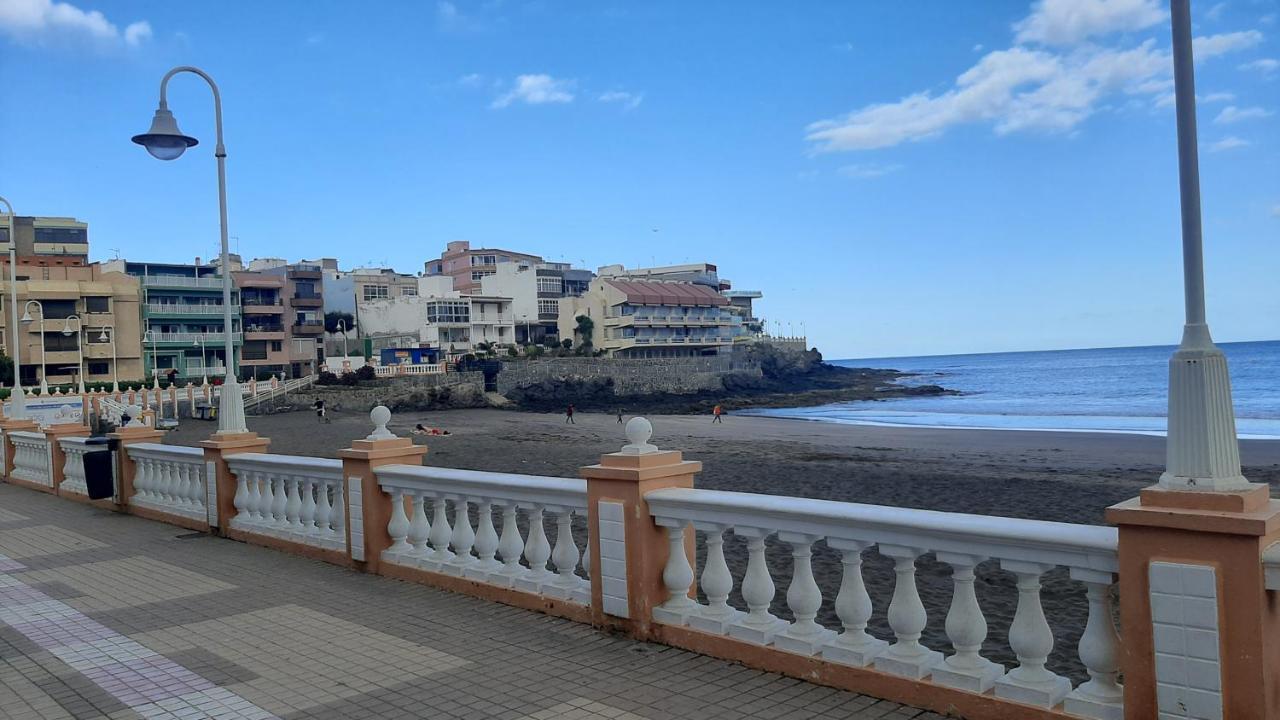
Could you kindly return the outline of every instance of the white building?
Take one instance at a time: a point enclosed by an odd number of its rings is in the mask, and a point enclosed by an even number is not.
[[[592,275],[589,271],[574,269],[563,263],[545,263],[535,264],[511,262],[496,265],[493,272],[480,278],[480,290],[484,295],[511,298],[514,317],[516,342],[541,344],[546,338],[559,339],[559,318],[561,305],[566,299],[580,296],[586,291]]]
[[[511,298],[481,295],[466,295],[451,290],[439,293],[363,301],[358,304],[362,337],[414,336],[421,347],[441,349],[444,355],[459,355],[474,351],[478,344],[487,343],[505,346],[514,344],[515,330]],[[431,284],[441,280],[451,283],[451,278],[420,278],[428,290],[436,290]]]

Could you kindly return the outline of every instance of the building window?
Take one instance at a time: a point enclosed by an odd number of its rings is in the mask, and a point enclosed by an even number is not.
[[[558,314],[558,301],[553,299],[540,299],[538,302],[538,311],[540,315],[547,314]]]
[[[44,335],[44,342],[43,349],[49,352],[68,351],[74,351],[79,348],[78,335],[73,333],[71,336],[64,335],[60,332],[46,332]]]
[[[428,303],[427,318],[429,323],[470,323],[470,307],[467,301],[437,301]]]
[[[415,286],[402,286],[400,289],[400,295],[403,297],[414,297],[418,296],[418,288]]]
[[[378,299],[384,299],[389,297],[389,287],[386,285],[365,285],[363,288],[363,299],[367,301]]]
[[[270,348],[272,352],[282,352],[282,341],[270,341]]]
[[[36,227],[33,232],[34,236],[33,240],[37,243],[60,243],[87,244],[87,230],[82,228],[50,228]]]
[[[101,296],[90,296],[85,298],[86,312],[93,313],[110,313],[110,298]]]
[[[563,285],[560,277],[537,277],[537,291],[541,293],[554,293],[558,294],[562,293]]]
[[[496,272],[488,271],[471,271],[471,278],[473,282],[480,282],[482,278],[487,276],[494,275]]]
[[[497,263],[497,255],[471,255],[471,266],[496,265]]]
[[[87,375],[104,375],[109,374],[110,371],[108,362],[89,362],[87,365]]]
[[[41,303],[41,309],[46,320],[59,319],[64,319],[76,313],[76,301],[72,300],[43,300]],[[38,321],[40,317],[39,312],[32,312],[32,317]]]

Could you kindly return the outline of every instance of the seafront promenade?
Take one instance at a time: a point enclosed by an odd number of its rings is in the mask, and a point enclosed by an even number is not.
[[[1280,587],[1280,557],[1268,549],[1280,536],[1280,507],[1261,485],[1237,492],[1199,494],[1149,489],[1107,510],[1108,525],[1070,524],[696,488],[701,462],[655,445],[648,420],[629,420],[624,443],[572,478],[423,466],[428,450],[392,433],[391,413],[381,406],[336,459],[269,453],[270,440],[252,432],[215,434],[194,447],[161,444],[162,433],[138,422],[115,433],[116,496],[91,503],[86,494],[87,428],[2,421],[5,481],[0,536],[5,685],[29,717],[91,716],[220,717],[418,717],[935,717],[934,713],[970,718],[1265,718],[1275,705],[1273,587]],[[817,583],[812,559],[817,548],[841,555],[839,587]],[[916,571],[926,562],[951,569],[947,593],[921,588]],[[1011,599],[997,586],[977,581],[979,565],[1013,578]],[[888,558],[894,571],[888,580],[863,574],[864,559]],[[1066,592],[1088,597],[1080,613],[1064,613],[1054,600]],[[727,543],[746,549],[746,568],[735,573],[724,560]],[[867,580],[893,586],[888,604],[872,601]],[[922,631],[943,618],[945,642]],[[884,618],[890,632],[868,633],[872,618]],[[1078,643],[1054,641],[1083,624]],[[1059,674],[1065,657],[1084,672]]]

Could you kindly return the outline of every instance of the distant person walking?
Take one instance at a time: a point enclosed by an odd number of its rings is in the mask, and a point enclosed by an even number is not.
[[[170,386],[175,386],[178,372],[177,372],[176,368],[170,368],[166,374],[168,382]]]
[[[722,424],[722,415],[723,413],[721,405],[717,404],[713,410],[713,424],[719,423]]]
[[[617,424],[624,424],[624,412],[622,408],[618,408],[616,413],[617,417]]]
[[[313,403],[313,409],[315,410],[318,422],[329,423],[332,421],[327,417],[327,413],[324,399],[318,399]]]
[[[575,409],[573,404],[568,404],[566,411],[566,424],[577,424],[574,420],[574,415]]]

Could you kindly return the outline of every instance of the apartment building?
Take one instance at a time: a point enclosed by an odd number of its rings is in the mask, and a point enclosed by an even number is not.
[[[0,342],[9,356],[20,353],[19,377],[24,385],[37,386],[43,378],[49,385],[75,384],[81,376],[82,350],[84,382],[139,381],[144,378],[138,280],[122,273],[110,271],[99,264],[54,265],[18,263],[17,270],[18,316],[31,318],[21,322],[16,333],[11,331],[10,287],[8,262],[6,255],[0,259],[3,280],[0,284]]]
[[[625,280],[651,280],[669,282],[685,282],[713,288],[730,301],[726,307],[739,321],[735,326],[736,335],[741,338],[760,334],[763,330],[763,324],[754,314],[753,301],[763,297],[763,293],[756,290],[733,290],[730,281],[719,276],[717,266],[710,263],[692,263],[679,265],[627,269],[621,265],[612,265],[599,268],[599,276]]]
[[[514,344],[515,326],[511,298],[481,295],[465,295],[456,291],[440,291],[434,294],[363,302],[359,305],[362,338],[371,339],[390,337],[400,338],[396,347],[404,347],[403,336],[413,336],[421,348],[437,349],[442,356],[453,358],[474,351],[480,343],[492,343],[502,346]]]
[[[590,271],[574,269],[563,263],[532,264],[523,262],[509,262],[497,265],[494,272],[481,278],[479,291],[487,296],[511,298],[515,327],[515,342],[541,344],[548,338],[559,339],[559,305],[564,298],[580,296],[585,293],[593,276]]]
[[[593,321],[591,341],[595,349],[605,351],[609,356],[637,358],[713,355],[730,346],[739,330],[739,321],[727,308],[730,301],[709,285],[686,282],[666,282],[599,277],[592,282],[587,293],[579,298],[569,298],[560,303],[559,332],[562,338],[575,338],[575,345],[583,340],[577,336],[578,316],[586,316]]]
[[[229,330],[224,324],[223,279],[216,269],[208,265],[137,262],[114,260],[103,264],[109,269],[137,278],[141,284],[142,330],[146,352],[144,362],[148,373],[155,371],[164,374],[174,368],[180,378],[199,382],[204,377],[222,376],[228,360],[225,355],[226,332],[230,331],[233,342],[233,369],[238,369],[238,357],[243,340],[239,291],[232,290],[232,326]]]
[[[86,223],[67,217],[19,216],[14,215],[13,222],[16,245],[15,250],[20,263],[34,263],[38,257],[41,264],[54,265],[85,265],[88,261],[88,232]],[[7,259],[10,243],[7,215],[5,221],[0,223],[0,251]]]
[[[502,265],[510,263],[523,263],[531,266],[543,263],[542,257],[534,255],[501,249],[489,248],[472,249],[469,241],[455,241],[447,243],[446,249],[439,259],[427,261],[424,265],[424,275],[429,276],[450,276],[453,280],[453,288],[460,292],[467,293],[480,290],[482,278],[495,274]]]
[[[262,377],[283,373],[287,377],[302,377],[316,372],[323,358],[320,342],[323,332],[322,270],[318,264],[256,264],[261,270],[235,273],[233,277],[240,292],[244,334],[241,362],[246,374]]]
[[[737,317],[741,324],[741,334],[746,337],[763,334],[763,321],[756,317],[753,304],[755,300],[761,299],[763,295],[762,291],[752,290],[725,290],[720,293],[730,301],[726,309]]]

